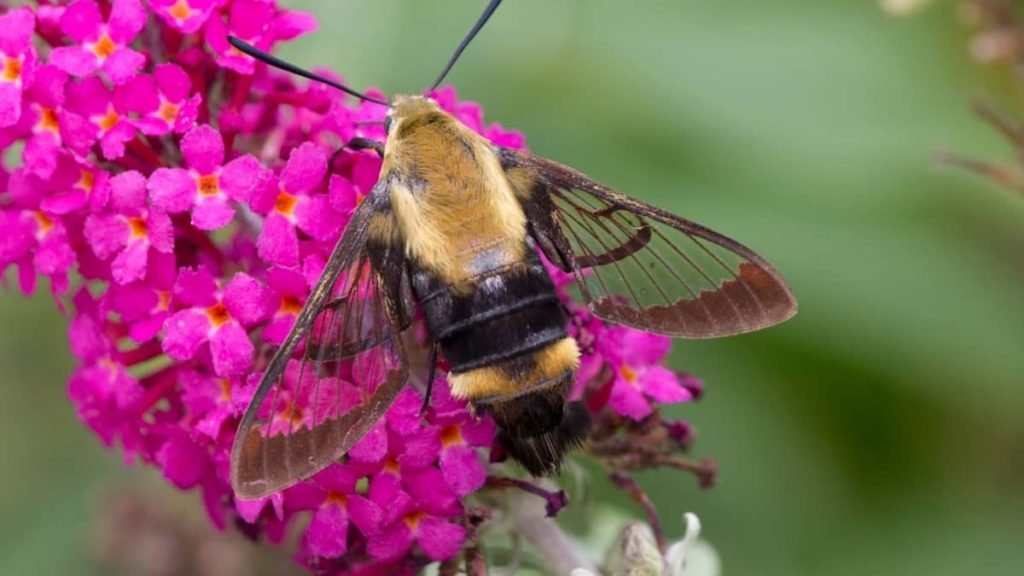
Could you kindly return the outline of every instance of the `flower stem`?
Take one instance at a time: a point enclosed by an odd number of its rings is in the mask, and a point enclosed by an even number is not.
[[[528,540],[544,558],[552,574],[569,574],[573,569],[583,568],[597,574],[597,567],[587,558],[581,552],[555,521],[545,516],[545,511],[542,507],[540,499],[525,493],[510,493],[509,509],[514,531]]]

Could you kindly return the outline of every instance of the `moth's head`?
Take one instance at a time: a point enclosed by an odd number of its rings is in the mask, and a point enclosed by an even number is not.
[[[397,95],[390,104],[385,101],[354,90],[336,81],[309,71],[271,55],[234,36],[229,35],[227,39],[231,46],[257,60],[286,71],[336,88],[363,101],[389,106],[388,113],[385,123],[385,130],[390,136],[404,124],[411,121],[421,121],[430,115],[441,115],[445,118],[454,120],[454,118],[444,113],[433,100],[426,96],[408,95]],[[457,48],[440,74],[431,86],[423,92],[428,93],[438,87],[466,48],[503,0],[490,0],[489,4],[466,36]]]
[[[444,114],[436,102],[429,97],[417,95],[398,95],[393,99],[384,122],[389,139],[398,134],[402,126],[409,126],[422,123],[425,118],[439,114]]]

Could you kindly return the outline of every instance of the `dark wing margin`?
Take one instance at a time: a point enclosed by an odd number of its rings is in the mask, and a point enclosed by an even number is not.
[[[236,495],[243,500],[268,496],[310,476],[341,457],[362,438],[390,406],[406,382],[409,370],[399,334],[410,324],[411,301],[400,242],[395,241],[395,228],[384,183],[372,192],[357,209],[288,336],[272,358],[238,428],[231,456],[231,481]]]
[[[500,148],[497,153],[527,216],[531,235],[549,260],[563,270],[576,275],[578,292],[594,313],[607,320],[643,330],[680,338],[714,338],[758,330],[784,321],[797,313],[796,301],[784,279],[768,262],[740,243],[693,222],[621,194],[568,167],[521,151]]]

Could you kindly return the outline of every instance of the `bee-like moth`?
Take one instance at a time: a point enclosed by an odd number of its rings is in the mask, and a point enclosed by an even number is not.
[[[591,418],[582,404],[565,400],[579,366],[580,348],[567,330],[569,320],[541,257],[575,277],[580,296],[594,314],[607,321],[674,337],[709,338],[754,331],[788,319],[796,312],[796,303],[784,280],[766,261],[740,243],[690,221],[621,194],[572,169],[522,151],[495,146],[423,95],[396,96],[388,105],[386,146],[373,145],[384,156],[379,181],[357,208],[289,334],[268,365],[260,385],[241,422],[232,452],[231,471],[234,489],[241,498],[263,497],[308,477],[345,455],[387,410],[409,379],[409,365],[401,338],[419,308],[423,312],[431,345],[431,376],[439,353],[447,360],[452,395],[469,400],[478,414],[491,414],[498,428],[498,440],[509,455],[536,476],[557,473],[566,452],[586,441]],[[272,57],[232,37],[233,46],[265,62],[332,85],[366,100],[376,100]],[[501,0],[493,0],[437,79],[436,86]],[[347,380],[363,384],[358,398],[342,383]],[[299,397],[307,399],[301,415],[294,408]]]

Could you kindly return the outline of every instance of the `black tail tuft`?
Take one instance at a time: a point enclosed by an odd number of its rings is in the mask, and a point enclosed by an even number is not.
[[[498,439],[511,458],[519,462],[534,476],[549,476],[558,474],[561,470],[564,457],[567,452],[582,445],[589,435],[591,426],[590,414],[581,402],[569,402],[560,406],[561,417],[556,426],[545,429],[535,429],[526,434],[521,422],[506,427],[499,416],[504,411],[495,411],[496,420],[499,426]],[[516,399],[510,402],[531,402],[531,394]]]

